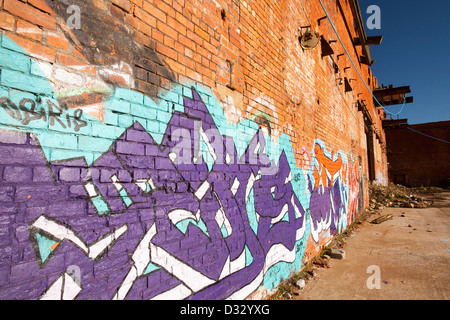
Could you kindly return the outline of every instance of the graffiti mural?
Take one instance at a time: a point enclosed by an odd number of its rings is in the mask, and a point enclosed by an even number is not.
[[[349,177],[348,175],[349,183],[349,192],[347,224],[349,225],[356,217],[357,213],[362,211],[364,205],[363,192],[362,175],[361,160],[358,156],[358,160],[354,162],[352,166],[349,167]]]
[[[327,155],[325,148],[321,142],[315,142],[313,156],[314,158],[312,171],[310,208],[311,220],[311,231],[313,239],[319,243],[319,234],[324,231],[330,231],[333,235],[338,233],[342,228],[341,223],[343,215],[347,213],[346,206],[348,197],[347,182],[347,164],[344,162],[342,153]]]
[[[208,136],[214,124],[198,93],[193,90],[193,99],[185,98],[185,113],[174,112],[162,142],[159,146],[137,121],[129,128],[89,167],[81,157],[47,164],[35,142],[25,149],[36,156],[33,162],[42,169],[42,180],[50,183],[36,187],[31,183],[18,193],[17,203],[24,201],[29,208],[46,207],[43,211],[35,209],[33,213],[27,214],[17,205],[15,219],[29,221],[30,244],[23,249],[26,257],[32,249],[36,256],[36,263],[27,265],[27,274],[51,275],[58,270],[63,273],[44,291],[31,297],[28,289],[17,292],[31,298],[57,298],[65,295],[76,296],[81,299],[96,296],[101,289],[103,296],[114,299],[143,298],[142,283],[148,287],[145,298],[164,296],[183,298],[243,298],[258,288],[268,270],[279,261],[291,262],[295,260],[296,241],[303,239],[305,231],[305,211],[293,191],[289,166],[284,152],[280,157],[276,174],[268,175],[260,172],[272,164],[265,153],[265,141],[260,131],[253,137],[241,161],[237,161],[237,151],[226,149],[228,137],[216,135],[214,143],[224,146],[223,159],[209,169],[204,161],[200,161],[176,165],[175,157],[170,151],[179,143],[170,137],[182,121],[185,129],[192,132],[197,121],[201,123],[207,144],[213,136]],[[65,272],[72,265],[80,266],[83,277],[78,283]],[[95,272],[100,264],[109,277],[102,279],[108,283],[109,291],[100,284]],[[15,159],[14,166],[27,165],[29,158]],[[89,226],[88,232],[76,226],[84,226],[83,219]],[[1,154],[6,155],[10,150],[2,146]],[[51,194],[51,203],[44,201]],[[27,178],[18,176],[19,181]],[[93,269],[94,274],[87,271]]]
[[[262,288],[270,290],[302,267],[307,242],[319,243],[328,234],[340,233],[355,215],[359,171],[349,167],[347,156],[341,152],[330,154],[322,141],[317,140],[303,165],[297,166],[290,138],[284,134],[277,137],[277,144],[254,121],[244,120],[232,125],[227,121],[222,107],[213,93],[197,85],[178,85],[168,92],[158,94],[158,102],[145,93],[113,83],[107,97],[102,98],[101,117],[85,107],[55,95],[55,89],[36,60],[2,33],[0,53],[1,76],[0,81],[0,299],[242,299]]]
[[[169,66],[158,56],[154,49],[155,45],[148,40],[138,36],[138,33],[131,31],[130,27],[123,21],[112,16],[104,6],[97,5],[93,2],[80,0],[60,1],[46,0],[47,5],[53,10],[53,14],[61,19],[60,26],[66,39],[76,50],[80,60],[66,59],[66,66],[96,74],[86,91],[81,93],[76,90],[58,90],[58,101],[72,107],[87,105],[95,105],[111,97],[112,89],[116,86],[127,88],[133,88],[150,96],[155,96],[158,90],[159,79],[146,77],[148,73],[157,73],[168,82],[175,82],[175,77]],[[81,23],[75,28],[71,27],[61,21],[70,22],[73,12],[70,8],[76,7],[80,15],[79,19]],[[145,30],[142,22],[138,27]]]

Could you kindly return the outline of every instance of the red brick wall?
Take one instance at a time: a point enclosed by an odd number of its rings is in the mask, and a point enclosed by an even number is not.
[[[0,10],[0,183],[1,227],[0,298],[133,298],[194,298],[262,297],[319,252],[320,248],[348,226],[368,201],[369,153],[373,154],[374,180],[387,184],[385,136],[370,92],[365,88],[326,18],[319,1],[282,0],[97,0],[89,1],[1,0]],[[325,0],[324,4],[347,50],[372,90],[377,82],[368,66],[358,62],[364,51],[353,42],[359,36],[350,2]],[[299,28],[308,25],[331,43],[335,54],[322,58],[321,44],[311,50],[303,50],[299,43]],[[179,152],[183,136],[180,132],[194,139]],[[353,91],[345,92],[343,78],[348,78]],[[276,172],[261,174],[270,162]],[[178,166],[177,159],[186,157],[191,161]],[[62,291],[61,282],[70,286]],[[222,145],[225,159],[220,159]],[[359,110],[357,101],[365,103]]]

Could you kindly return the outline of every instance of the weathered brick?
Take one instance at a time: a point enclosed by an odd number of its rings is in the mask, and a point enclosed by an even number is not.
[[[69,42],[64,35],[65,34],[61,34],[54,32],[48,32],[47,35],[47,44],[51,45],[51,46],[55,47],[64,51],[67,51],[69,47]]]
[[[16,131],[6,131],[0,130],[0,143],[11,144],[15,144],[19,145],[22,144],[26,144],[27,140],[27,134],[22,132]]]
[[[78,139],[78,148],[81,150],[85,150],[99,152],[104,152],[108,148],[111,143],[111,140],[103,138],[95,137],[83,136],[79,136]]]
[[[13,31],[15,22],[15,20],[14,16],[2,11],[1,13],[0,11],[0,28],[6,30]]]
[[[12,186],[0,186],[0,203],[12,203],[14,198],[14,187]]]
[[[52,176],[49,168],[45,166],[34,166],[33,169],[33,182],[44,183],[49,183],[53,182],[53,178]]]
[[[50,13],[53,11],[48,5],[47,6],[46,0],[28,0],[28,3],[37,8],[45,12]]]
[[[23,3],[17,0],[4,0],[4,9],[9,12],[22,18],[38,25],[52,30],[56,29],[56,19],[50,15],[43,12],[37,9]]]
[[[64,182],[75,182],[80,180],[80,169],[78,168],[64,168],[60,170],[59,175],[60,180]]]
[[[6,69],[2,70],[0,81],[4,85],[13,88],[30,92],[41,94],[51,94],[53,90],[47,81],[40,78],[15,71]],[[23,68],[26,66],[22,65],[21,67]]]
[[[23,20],[18,20],[17,23],[16,32],[22,36],[32,39],[36,41],[41,41],[42,39],[43,33],[42,29],[34,25]]]
[[[55,70],[54,75],[55,79],[60,81],[61,82],[73,85],[80,86],[83,84],[83,79],[81,75],[74,73],[72,73],[64,69],[59,68]]]
[[[47,185],[39,186],[38,193],[35,186],[20,185],[16,187],[15,197],[14,201],[19,202],[29,201],[30,202],[47,202],[51,199],[65,199],[67,196],[67,188],[63,186],[57,186]]]
[[[130,114],[132,115],[141,117],[147,119],[155,119],[157,114],[155,109],[153,109],[141,104],[131,104],[130,110]]]
[[[56,51],[52,48],[48,48],[48,47],[38,43],[36,43],[27,39],[19,37],[14,34],[8,34],[8,37],[3,37],[2,43],[2,47],[22,53],[27,52],[31,56],[44,59],[50,62],[54,62],[56,57]]]
[[[40,137],[39,141],[42,146],[45,146],[53,148],[63,148],[68,145],[76,145],[78,140],[76,136],[71,134],[67,134],[55,132],[52,132],[51,134],[41,137]],[[84,137],[85,136],[81,136],[80,138]]]
[[[32,179],[32,168],[30,167],[20,167],[6,166],[4,170],[3,177],[4,181],[7,182],[21,183],[30,182]]]
[[[133,155],[144,155],[145,153],[145,146],[141,144],[132,142],[121,141],[117,141],[117,152],[119,153]]]
[[[143,102],[143,96],[141,93],[121,88],[116,88],[114,97],[120,99],[127,101],[138,104],[142,104]]]
[[[132,130],[128,130],[126,136],[126,140],[136,142],[148,142],[150,139],[150,137],[148,133],[143,131]]]

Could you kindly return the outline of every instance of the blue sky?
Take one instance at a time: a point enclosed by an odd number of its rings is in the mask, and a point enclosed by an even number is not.
[[[369,5],[378,5],[381,10],[381,30],[371,30],[366,27],[367,36],[384,35],[382,44],[378,46],[371,46],[372,56],[376,61],[372,68],[373,74],[377,77],[380,87],[383,83],[386,86],[391,84],[395,87],[407,85],[411,86],[412,93],[410,95],[414,96],[414,103],[406,105],[404,111],[398,116],[402,119],[407,118],[410,125],[411,124],[450,120],[450,1],[440,0],[417,1],[395,0],[359,0],[363,19],[366,23],[371,14],[366,12]],[[395,113],[399,111],[402,105],[386,107],[388,111]]]

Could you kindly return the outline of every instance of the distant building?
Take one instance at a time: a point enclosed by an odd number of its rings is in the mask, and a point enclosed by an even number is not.
[[[408,125],[406,118],[399,120],[386,120],[382,122],[386,132],[389,179],[393,183],[416,187],[425,186],[450,187],[450,144],[443,141],[450,141],[450,121],[446,121],[411,125]]]

